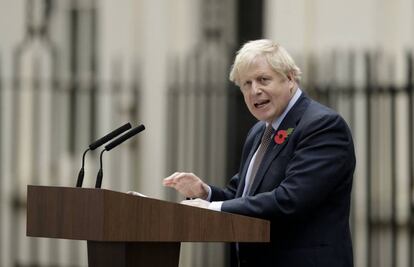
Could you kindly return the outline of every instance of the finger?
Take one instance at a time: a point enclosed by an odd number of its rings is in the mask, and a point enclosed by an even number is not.
[[[178,172],[176,172],[166,178],[163,179],[163,185],[166,186],[171,186],[175,184],[176,184],[176,178],[180,173]]]
[[[174,179],[174,177],[178,175],[179,173],[180,172],[175,172],[169,176],[165,178],[164,177],[164,181],[168,181]]]
[[[165,186],[174,187],[174,186],[176,183],[175,182],[170,180],[166,181],[164,179],[163,184]]]
[[[170,180],[163,180],[162,184],[165,186],[170,186],[175,184],[174,180],[172,179],[168,179]]]

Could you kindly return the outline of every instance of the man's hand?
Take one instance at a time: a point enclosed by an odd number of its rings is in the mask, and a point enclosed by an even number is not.
[[[192,200],[187,200],[181,201],[181,204],[183,204],[196,207],[208,209],[210,204],[211,203],[207,201],[199,198]]]
[[[208,185],[205,183],[198,177],[192,173],[176,172],[163,180],[163,185],[174,188],[186,197],[193,198],[197,198],[206,199],[208,196]]]

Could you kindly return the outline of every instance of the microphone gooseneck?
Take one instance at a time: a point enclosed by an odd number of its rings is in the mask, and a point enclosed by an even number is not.
[[[86,153],[90,150],[89,148],[85,150],[82,157],[82,165],[80,170],[78,174],[78,178],[77,180],[76,187],[82,187],[83,180],[84,176],[84,168]]]
[[[80,170],[78,174],[78,178],[77,180],[76,187],[82,187],[82,185],[84,177],[84,169],[86,153],[91,150],[92,151],[111,140],[117,136],[128,130],[133,127],[132,126],[129,122],[116,129],[104,136],[90,144],[88,150],[87,148],[83,154],[82,161],[82,165]]]
[[[98,172],[96,181],[95,186],[95,188],[101,188],[102,181],[103,177],[103,164],[102,162],[103,154],[106,150],[107,149],[103,149],[100,154],[100,168]]]

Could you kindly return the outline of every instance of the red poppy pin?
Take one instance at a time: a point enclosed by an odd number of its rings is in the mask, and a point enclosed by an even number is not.
[[[275,143],[281,145],[279,144],[283,144],[289,135],[293,132],[294,128],[289,128],[286,130],[280,130],[275,134],[274,139]]]

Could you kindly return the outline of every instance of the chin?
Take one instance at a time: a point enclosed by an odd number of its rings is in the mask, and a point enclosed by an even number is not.
[[[255,111],[257,112],[252,112],[251,110],[251,113],[257,120],[269,122],[273,122],[274,118],[278,117],[274,114],[278,112],[276,112],[269,110],[258,112],[256,109]]]
[[[273,121],[267,117],[259,116],[254,116],[257,120],[262,121],[268,122],[270,121],[268,120]]]
[[[259,120],[268,122],[272,122],[275,117],[274,115],[268,114],[261,114],[258,116],[254,116]]]

